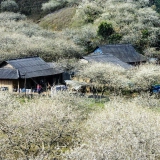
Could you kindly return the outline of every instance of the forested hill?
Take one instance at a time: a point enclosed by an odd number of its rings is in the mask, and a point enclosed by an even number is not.
[[[42,13],[42,12],[41,8],[43,3],[45,3],[49,0],[15,0],[16,4],[17,3],[19,10],[18,10],[19,12],[28,16],[32,15],[33,17],[35,14],[38,15]],[[2,2],[5,0],[0,0],[0,2]]]
[[[78,1],[74,0],[15,0],[15,1],[18,5],[21,13],[29,15],[32,14],[36,14],[41,12],[42,10],[41,11],[42,4],[49,2],[55,3],[56,5],[56,2],[60,2],[62,4],[61,6],[63,7],[68,4],[70,3],[79,4],[79,2],[83,1],[81,0],[76,0]],[[160,9],[160,0],[149,0],[149,6],[155,5],[156,7],[156,9],[159,13]],[[0,0],[0,4],[3,1],[5,0]],[[93,1],[95,0],[91,0],[89,1]],[[119,0],[122,1],[124,0]],[[103,2],[105,2],[104,0]],[[57,9],[59,9],[58,7]],[[127,0],[126,1],[127,3]]]
[[[104,44],[131,43],[140,53],[151,56],[155,56],[159,55],[160,37],[160,21],[159,16],[160,0],[105,0],[37,0],[6,0],[4,1],[0,0],[1,4],[0,25],[0,35],[1,33],[0,42],[1,47],[0,54],[0,60],[18,57],[38,55],[48,61],[55,60],[62,58],[80,57],[82,55],[92,51],[98,44]]]

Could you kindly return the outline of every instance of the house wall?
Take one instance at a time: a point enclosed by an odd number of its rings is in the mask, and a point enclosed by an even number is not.
[[[13,81],[11,80],[0,80],[0,88],[3,87],[8,87],[9,92],[12,92],[13,90]]]
[[[2,65],[1,68],[9,68],[13,69],[13,66],[9,64],[6,63]]]
[[[0,88],[3,87],[7,87],[10,93],[11,92],[15,92],[20,91],[17,89],[23,89],[25,87],[28,89],[35,89],[37,88],[37,84],[41,84],[44,90],[46,89],[48,84],[50,84],[51,87],[54,84],[61,84],[62,82],[62,74],[58,74],[56,75],[55,75],[43,77],[30,78],[26,79],[26,85],[25,83],[25,79],[18,79],[12,80],[0,79]],[[43,80],[43,84],[41,83]]]

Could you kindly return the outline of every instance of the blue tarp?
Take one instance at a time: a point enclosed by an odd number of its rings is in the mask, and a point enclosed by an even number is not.
[[[155,84],[157,85],[152,85],[151,91],[154,93],[160,93],[160,84]]]

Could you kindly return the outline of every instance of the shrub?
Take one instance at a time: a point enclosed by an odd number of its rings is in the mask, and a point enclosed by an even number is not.
[[[159,13],[160,11],[160,1],[158,0],[154,0],[154,2],[156,6],[156,9]]]
[[[125,73],[125,69],[117,65],[115,65],[111,63],[105,64],[107,63],[98,63],[94,62],[86,65],[81,69],[79,71],[77,74],[80,78],[81,77],[84,81],[88,79],[90,80],[90,82],[89,84],[97,89],[100,88],[103,95],[105,88],[109,88],[114,90],[117,94],[120,90],[128,87],[128,83],[129,81],[126,76]]]
[[[49,0],[49,2],[45,3],[42,4],[42,10],[46,12],[52,12],[61,8],[63,8],[67,6],[79,5],[78,4],[82,1],[80,0],[60,0],[62,1],[58,0]]]
[[[72,6],[73,5],[77,5],[83,0],[67,0],[69,7],[71,5]]]
[[[86,25],[78,29],[74,29],[70,30],[69,29],[65,31],[68,37],[73,40],[73,42],[83,49],[84,50],[84,54],[93,51],[93,50],[99,43],[99,39],[97,37],[96,28],[91,25]]]
[[[58,9],[62,8],[66,5],[67,1],[65,0],[60,0],[62,1],[56,0],[51,0],[47,3],[42,4],[42,9],[43,11],[52,12]]]
[[[110,45],[111,44],[115,44],[120,43],[121,39],[122,39],[122,35],[117,33],[115,33],[113,34],[108,37]]]
[[[144,90],[148,90],[151,86],[152,85],[158,83],[160,83],[160,74],[159,72],[160,66],[155,64],[147,64],[145,65],[140,65],[140,66],[135,68],[130,71],[130,76],[129,76],[131,81],[134,83],[134,87],[137,89],[139,89],[139,91]]]
[[[98,32],[97,30],[98,35],[105,39],[109,38],[109,36],[111,36],[114,32],[114,30],[112,24],[106,22],[102,22],[98,27]]]
[[[101,11],[97,6],[92,4],[87,4],[89,5],[83,6],[86,8],[83,8],[84,13],[86,17],[83,18],[85,18],[85,22],[88,23],[93,23],[96,18],[98,17],[101,12]]]
[[[142,38],[148,38],[149,34],[150,35],[148,30],[146,29],[145,29],[141,31],[142,35]]]
[[[98,3],[92,2],[84,1],[86,2],[82,2],[78,7],[76,11],[76,13],[73,20],[73,26],[77,27],[78,25],[82,26],[84,24],[92,23],[100,16],[103,11],[101,7],[96,4]]]
[[[26,20],[26,16],[18,13],[2,12],[4,13],[0,13],[0,23],[1,27],[4,23],[4,22],[9,21],[15,21]]]
[[[160,76],[159,69],[160,71],[160,66],[159,66],[155,64],[143,64],[139,66],[133,68],[129,70],[125,70],[119,66],[113,65],[114,64],[95,63],[91,63],[86,65],[79,71],[78,76],[79,76],[85,80],[86,78],[90,79],[90,82],[96,87],[97,85],[97,87],[101,86],[105,88],[106,86],[109,88],[114,88],[117,93],[124,90],[135,91],[141,92],[142,91],[149,91],[152,85],[159,83],[160,83]]]
[[[2,1],[1,4],[1,11],[4,11],[2,12],[6,11],[13,12],[17,12],[19,7],[18,7],[17,3],[13,0],[5,0],[7,1]]]

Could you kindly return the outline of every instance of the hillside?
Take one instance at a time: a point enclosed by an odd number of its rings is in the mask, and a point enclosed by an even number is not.
[[[62,30],[62,33],[66,33],[66,26],[67,28],[67,36],[72,39],[74,43],[80,45],[86,52],[89,48],[90,52],[97,44],[108,43],[130,43],[141,53],[147,55],[157,55],[159,52],[159,35],[160,33],[159,28],[160,24],[159,15],[156,11],[159,7],[159,0],[147,0],[137,1],[133,0],[127,2],[123,0],[119,2],[110,0],[106,1],[77,1],[75,7],[73,4],[76,2],[73,0],[72,2],[66,0],[67,5],[57,3],[56,7],[56,0],[51,0],[41,6],[44,11],[53,10],[53,13],[48,15],[41,19],[40,26],[48,29],[53,31]],[[105,40],[104,37],[98,36],[97,33],[99,25],[104,22],[111,24],[114,30],[114,34],[108,36]],[[58,11],[54,12],[57,8],[57,6],[61,8],[61,7],[69,5],[71,2],[76,11],[68,15],[69,8],[65,8]],[[88,42],[91,42],[89,47]],[[66,21],[69,22],[66,25]]]
[[[1,71],[0,88],[0,160],[160,160],[160,65],[147,63],[142,64],[142,55],[137,54],[131,45],[131,50],[124,46],[128,43],[132,44],[137,51],[149,57],[153,57],[160,56],[160,17],[159,12],[160,0],[14,0],[0,0],[1,4],[0,23],[0,62],[7,59],[18,58],[37,55],[48,62],[55,61],[58,63],[50,64],[50,68],[54,66],[54,71],[48,70],[47,64],[38,62],[34,60],[32,65],[30,58],[21,65],[21,61],[12,65],[13,60],[8,62],[3,66],[1,66]],[[79,58],[93,51],[97,45],[110,44],[123,44],[117,47],[116,51],[117,57],[112,54],[103,54],[91,54],[94,59],[97,55],[99,62],[85,63],[79,62]],[[59,65],[69,71],[74,71],[73,86],[68,85],[64,91],[59,85],[63,76],[59,71]],[[37,84],[42,84],[42,92],[39,94],[35,92]],[[5,90],[9,84],[16,92],[11,93]],[[129,61],[122,62],[119,58],[120,52],[123,58],[129,59]],[[107,46],[107,53],[114,51],[116,47],[113,48]],[[129,50],[133,57],[137,61],[132,61],[132,56],[128,56]],[[77,83],[76,80],[83,80],[87,82]],[[138,63],[137,66],[132,67],[133,62]],[[109,61],[105,60],[104,56],[110,59]],[[20,66],[23,72],[19,73]],[[102,63],[101,59],[108,63]],[[28,73],[34,75],[28,77]],[[19,90],[24,92],[19,94]],[[118,47],[123,46],[122,50]]]
[[[88,53],[88,51],[92,51],[98,44],[106,44],[110,43],[114,44],[121,43],[130,43],[141,53],[147,55],[158,55],[159,53],[160,39],[159,41],[160,33],[160,28],[159,30],[160,22],[159,15],[154,5],[156,2],[143,0],[138,2],[134,0],[129,2],[123,0],[119,2],[110,0],[106,1],[85,1],[65,0],[61,1],[53,0],[47,1],[43,0],[39,1],[36,0],[32,1],[17,1],[18,9],[22,15],[15,13],[14,14],[6,12],[1,8],[0,22],[1,30],[1,39],[0,37],[1,46],[0,57],[1,59],[34,55],[38,55],[48,61],[57,60],[60,58],[68,58],[77,57]],[[110,26],[111,34],[108,34],[107,28],[103,28],[103,32],[100,31],[100,26],[103,26],[104,24]]]

